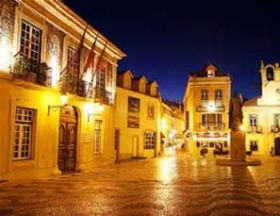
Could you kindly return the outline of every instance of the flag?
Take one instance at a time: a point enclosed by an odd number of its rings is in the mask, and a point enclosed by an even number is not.
[[[91,65],[94,65],[94,50],[96,46],[97,41],[99,34],[97,34],[91,48],[90,52],[88,56],[83,70],[82,73],[81,79],[83,78],[84,74],[88,69]]]
[[[78,77],[77,75],[78,79],[77,86],[77,91],[79,88],[80,80],[79,80],[81,72],[81,55],[84,42],[85,38],[88,28],[88,24],[87,23],[83,34],[81,39],[78,51],[78,56],[79,62],[78,66],[79,64]]]
[[[102,51],[96,66],[96,71],[98,69],[98,67],[102,61],[103,57],[105,53],[105,49],[106,50],[108,45],[108,41],[106,41],[105,45]],[[97,73],[95,72],[93,76],[92,77],[91,83],[92,83],[94,79],[94,75]]]

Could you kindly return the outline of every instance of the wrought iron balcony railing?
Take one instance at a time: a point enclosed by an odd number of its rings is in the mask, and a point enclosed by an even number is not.
[[[94,89],[94,95],[95,101],[105,104],[112,104],[113,102],[112,93],[108,91],[107,92],[104,88],[96,87]]]
[[[248,131],[246,132],[251,133],[262,133],[263,131],[263,129],[261,125],[257,125],[255,126],[249,126]]]
[[[199,123],[198,126],[198,130],[201,131],[224,131],[225,129],[225,123],[219,122],[214,122],[212,123]]]
[[[14,57],[14,63],[12,68],[11,69],[11,73],[15,79],[20,79],[31,82],[41,85],[50,87],[51,85],[52,79],[51,75],[52,73],[52,69],[45,63],[37,63],[26,57],[19,52]]]
[[[219,112],[223,112],[225,111],[225,107],[222,102],[221,100],[217,100],[212,102],[213,101],[206,100],[202,100],[200,105],[197,106],[196,111],[199,112],[209,112],[214,111]]]
[[[84,80],[80,80],[79,83],[79,88],[77,94],[82,97],[91,98],[93,98],[94,94],[93,96],[93,84],[94,83],[90,82]]]

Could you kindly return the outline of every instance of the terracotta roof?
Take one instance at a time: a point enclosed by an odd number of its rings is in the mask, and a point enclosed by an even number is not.
[[[190,73],[191,76],[200,77],[208,77],[207,70],[209,68],[213,69],[215,72],[215,77],[228,76],[229,76],[229,74],[221,71],[217,69],[218,68],[214,65],[212,64],[208,64],[204,66],[201,70],[193,72]]]
[[[260,97],[261,96],[257,96],[253,98],[245,101],[243,105],[244,106],[257,106],[257,101]]]

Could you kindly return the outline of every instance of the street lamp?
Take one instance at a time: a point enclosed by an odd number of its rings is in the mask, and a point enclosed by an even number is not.
[[[48,117],[50,114],[51,110],[57,110],[61,108],[62,107],[68,106],[67,105],[68,101],[68,97],[67,94],[63,94],[62,96],[61,94],[60,100],[62,105],[49,105],[48,108]]]

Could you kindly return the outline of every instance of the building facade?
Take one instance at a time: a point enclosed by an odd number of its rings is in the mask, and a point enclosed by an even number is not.
[[[162,144],[164,144],[164,147],[171,146],[177,146],[178,148],[182,147],[183,144],[185,144],[185,140],[183,135],[184,133],[185,125],[184,118],[183,109],[182,105],[174,102],[168,101],[163,101],[162,104],[161,124],[161,128]]]
[[[115,143],[119,161],[127,159],[144,157],[149,158],[158,156],[160,151],[160,128],[161,106],[161,101],[158,90],[158,85],[156,81],[149,82],[144,76],[138,77],[134,77],[133,73],[130,70],[119,72],[117,82],[117,92],[115,108]]]
[[[246,129],[246,150],[252,152],[257,155],[275,155],[280,156],[280,68],[278,63],[274,64],[270,64],[266,65],[262,62],[260,67],[261,81],[261,96],[253,98],[249,100],[244,103],[243,110],[244,116],[243,123]]]
[[[114,146],[113,108],[115,100],[117,71],[118,61],[125,56],[123,52],[83,20],[73,11],[60,1],[56,0],[31,1],[26,0],[0,0],[0,7],[0,126],[1,130],[0,149],[0,179],[12,179],[41,177],[70,171],[87,170],[93,167],[113,162],[117,156]]]
[[[187,148],[192,154],[199,154],[201,147],[207,148],[211,151],[216,147],[228,148],[230,138],[229,134],[228,124],[229,120],[228,115],[229,104],[231,93],[231,80],[229,75],[221,72],[213,64],[209,64],[201,70],[190,74],[188,80],[185,92],[184,99],[185,128],[185,132],[187,140]]]

